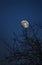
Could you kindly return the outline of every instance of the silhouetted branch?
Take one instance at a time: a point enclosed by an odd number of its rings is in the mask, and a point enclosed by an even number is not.
[[[13,49],[11,47],[7,42],[2,39],[0,39],[4,44],[6,46],[7,50],[11,52],[12,54]]]
[[[30,24],[30,26],[33,32],[33,34],[36,40],[35,39],[36,43],[36,44],[38,48],[39,52],[40,63],[41,65],[41,59],[40,55],[41,51],[41,45],[34,31],[34,30]]]
[[[18,43],[24,44],[24,41],[19,40],[18,37],[14,31],[14,35],[17,37],[12,40],[19,42]],[[28,45],[31,45],[29,42]],[[30,40],[32,39],[27,38]]]

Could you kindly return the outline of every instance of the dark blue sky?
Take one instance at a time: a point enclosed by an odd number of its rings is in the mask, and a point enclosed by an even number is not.
[[[0,39],[2,37],[9,42],[13,41],[12,40],[12,35],[14,31],[18,32],[19,34],[20,30],[20,26],[21,28],[20,23],[22,19],[27,19],[31,24],[35,24],[42,25],[42,0],[0,0]],[[39,35],[42,39],[42,30],[39,31]],[[31,21],[31,19],[32,19],[32,20]],[[38,25],[38,27],[39,27],[39,26]]]

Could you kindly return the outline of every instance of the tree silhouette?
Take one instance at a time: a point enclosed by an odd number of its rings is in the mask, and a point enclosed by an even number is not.
[[[36,33],[35,30],[31,25],[30,23],[30,27],[29,30],[27,29],[22,29],[23,35],[22,34],[23,40],[19,40],[19,39],[16,33],[14,31],[13,34],[14,38],[13,39],[14,43],[13,44],[13,48],[6,42],[2,39],[0,39],[5,45],[7,49],[10,53],[8,56],[4,57],[4,59],[2,60],[0,60],[0,65],[9,65],[7,64],[12,65],[42,65],[42,57],[41,46],[42,42],[39,38],[38,40],[37,34],[39,29],[37,29]],[[30,30],[32,30],[32,31],[31,35],[33,32],[33,36],[31,37],[27,36],[29,35],[28,31]],[[15,48],[16,43],[20,44],[20,47],[22,48],[22,52],[21,50],[18,49],[20,49],[19,46],[16,46]]]

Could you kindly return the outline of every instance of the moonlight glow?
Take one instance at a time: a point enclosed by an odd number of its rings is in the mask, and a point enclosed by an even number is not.
[[[29,22],[27,20],[23,20],[22,19],[21,24],[23,28],[28,28],[29,26]]]

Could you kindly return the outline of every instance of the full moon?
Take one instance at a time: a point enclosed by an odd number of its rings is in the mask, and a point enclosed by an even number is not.
[[[22,20],[21,22],[21,26],[24,28],[28,28],[29,26],[29,22],[26,20]]]

